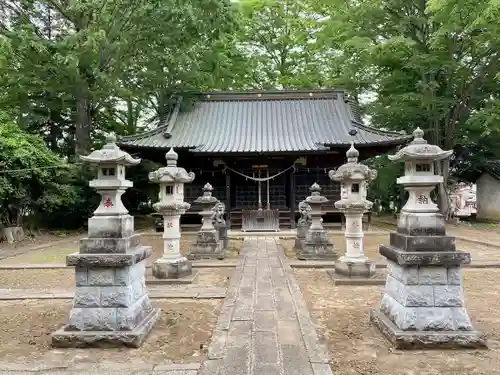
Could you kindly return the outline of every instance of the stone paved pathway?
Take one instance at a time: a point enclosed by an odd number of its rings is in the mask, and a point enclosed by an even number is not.
[[[240,256],[240,261],[231,279],[227,294],[212,339],[208,354],[208,359],[204,363],[198,375],[331,375],[326,348],[319,342],[304,299],[283,251],[272,237],[246,237]]]

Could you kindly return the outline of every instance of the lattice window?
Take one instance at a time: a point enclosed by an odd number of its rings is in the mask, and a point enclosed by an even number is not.
[[[203,185],[184,184],[184,200],[189,203],[191,203],[199,197],[202,193],[202,191]]]
[[[316,182],[320,185],[322,189],[321,194],[333,202],[334,202],[340,199],[340,182],[331,181],[328,176],[322,170],[321,173],[317,173],[317,171],[312,171],[309,173],[305,172],[301,172],[297,173],[295,179],[296,183],[295,190],[295,194],[296,200],[295,209],[298,210],[298,204],[311,194],[309,189],[312,184]]]
[[[271,185],[269,189],[270,193],[269,195],[270,199],[270,207],[275,209],[280,208],[286,208],[288,201],[287,202],[286,185]],[[263,201],[267,200],[267,190],[263,195]],[[263,203],[264,207],[266,206],[267,202]],[[267,189],[267,185],[266,188]]]
[[[236,207],[243,208],[256,208],[258,204],[258,189],[256,184],[253,183],[245,186],[236,186],[235,193]]]

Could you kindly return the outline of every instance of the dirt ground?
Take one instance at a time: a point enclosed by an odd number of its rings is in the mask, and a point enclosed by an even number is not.
[[[36,264],[59,263],[65,263],[67,255],[78,251],[78,243],[67,243],[65,244],[57,245],[38,250],[31,251],[20,255],[0,260],[0,264]],[[148,265],[151,264],[163,254],[163,241],[161,235],[142,235],[141,240],[141,245],[148,246],[152,246],[153,254],[147,261]],[[183,234],[181,240],[181,253],[185,255],[189,254],[196,239],[195,234]],[[242,248],[243,240],[229,240],[228,250],[226,252],[226,257],[230,259],[239,257],[239,250]]]
[[[472,243],[460,240],[456,240],[457,251],[458,250],[470,252],[473,262],[494,261],[500,260],[500,249],[494,247]],[[369,259],[382,263],[385,263],[386,259],[379,254],[379,248],[380,244],[389,244],[389,232],[385,231],[377,234],[365,234],[364,240],[365,254]],[[339,255],[343,255],[345,252],[345,240],[342,233],[330,231],[329,233],[329,237]],[[295,240],[285,239],[287,240],[280,240],[280,242],[284,247],[286,255],[292,259],[297,259],[294,248]],[[488,232],[481,237],[485,240],[494,241]]]
[[[500,245],[500,225],[493,223],[483,223],[471,221],[462,221],[457,224],[447,224],[446,228],[448,235],[458,236],[480,241],[485,240],[492,242],[498,242]],[[393,227],[396,223],[396,219],[391,216],[385,216],[381,217],[373,217],[373,225],[379,227],[386,229],[393,230]]]
[[[84,231],[70,231],[66,232],[62,231],[60,232],[25,232],[25,238],[23,241],[17,242],[10,244],[5,241],[0,241],[0,251],[15,249],[20,250],[24,248],[28,248],[47,243],[59,241],[69,239],[67,240],[72,240],[73,237],[77,238],[82,235],[83,235]]]
[[[73,290],[75,287],[75,277],[73,268],[65,269],[26,269],[0,270],[0,288],[5,289],[62,289]],[[204,287],[227,287],[229,279],[234,271],[233,267],[219,268],[194,268],[198,271],[198,275],[191,286]],[[165,288],[170,288],[175,287],[175,285],[169,285]],[[146,272],[150,275],[151,271],[149,268]]]
[[[171,360],[201,361],[200,357],[205,355],[206,349],[210,341],[211,333],[216,322],[222,300],[199,300],[195,301],[175,300],[156,300],[151,303],[157,307],[161,308],[161,317],[154,327],[150,335],[140,349],[59,349],[55,350],[50,348],[50,334],[67,322],[71,301],[45,300],[43,301],[13,301],[0,303],[0,342],[4,343],[0,348],[0,360],[7,362],[37,363],[61,360],[67,361],[95,363],[102,361],[110,361],[124,363],[159,363]]]
[[[335,375],[473,375],[500,375],[500,288],[498,284],[500,270],[475,269],[466,271],[464,277],[465,283],[466,305],[473,323],[477,329],[486,333],[489,341],[489,350],[441,351],[393,351],[376,328],[370,325],[368,317],[370,309],[378,307],[384,286],[334,286],[324,270],[296,269],[295,272],[313,319],[317,324],[318,333],[325,339],[328,344],[333,371]]]

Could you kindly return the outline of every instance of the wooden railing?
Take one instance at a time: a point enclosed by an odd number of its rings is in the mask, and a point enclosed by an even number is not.
[[[262,210],[254,209],[243,209],[242,212],[242,231],[279,231],[279,209],[260,209]]]

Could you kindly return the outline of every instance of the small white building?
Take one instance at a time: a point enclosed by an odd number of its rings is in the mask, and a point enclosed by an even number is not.
[[[500,221],[500,160],[489,162],[483,169],[482,173],[476,181],[477,219]]]
[[[476,190],[476,185],[462,182],[460,182],[449,194],[451,207],[453,211],[453,216],[460,218],[468,217],[476,215],[477,211]]]

